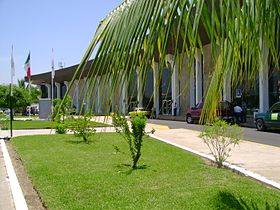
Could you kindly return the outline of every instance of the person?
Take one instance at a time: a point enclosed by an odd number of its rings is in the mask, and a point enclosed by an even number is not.
[[[247,105],[245,101],[243,101],[242,104],[242,122],[245,123],[246,123],[247,119],[246,114],[247,116]]]
[[[173,108],[174,116],[176,116],[177,112],[177,104],[176,101]]]
[[[243,112],[242,108],[238,105],[235,105],[234,108],[234,114],[236,123],[240,123],[242,119]]]

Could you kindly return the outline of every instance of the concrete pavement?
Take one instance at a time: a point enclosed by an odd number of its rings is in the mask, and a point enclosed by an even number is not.
[[[274,182],[280,186],[280,148],[246,141],[241,141],[241,143],[233,149],[231,155],[226,162],[260,175]],[[157,124],[147,123],[147,132],[153,128],[156,130],[154,136],[160,139],[163,139],[178,146],[186,147],[205,155],[210,155],[209,150],[203,141],[203,140],[198,137],[201,132],[187,129],[169,129],[169,127]],[[0,194],[0,210],[4,209],[6,210],[15,209],[15,205],[14,205],[6,169],[6,165],[4,161],[3,156],[0,149],[0,192],[6,192]],[[54,134],[56,131],[49,129],[39,129],[35,130],[14,130],[13,137],[27,135],[41,135]],[[114,132],[114,128],[97,128],[97,132]],[[0,137],[8,136],[10,131],[0,131]],[[107,123],[110,124],[112,120],[108,119]],[[98,121],[104,122],[101,117]]]
[[[11,210],[15,209],[11,190],[10,186],[9,179],[6,168],[6,166],[3,155],[1,144],[0,145],[0,193],[0,210]]]

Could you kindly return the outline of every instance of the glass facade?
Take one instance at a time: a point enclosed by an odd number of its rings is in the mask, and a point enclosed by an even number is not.
[[[275,103],[279,101],[280,101],[280,74],[279,70],[275,69],[274,68],[270,76],[269,81],[269,105],[270,107]]]

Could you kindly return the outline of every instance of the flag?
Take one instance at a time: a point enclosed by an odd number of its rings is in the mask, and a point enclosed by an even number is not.
[[[52,61],[51,65],[52,71],[52,79],[54,79],[55,75],[54,65],[54,61],[53,48],[52,49]]]
[[[28,56],[25,62],[25,70],[27,74],[27,76],[30,80],[31,77],[31,73],[30,62],[30,51],[28,55]]]
[[[15,76],[15,67],[13,55],[13,47],[12,45],[11,59],[11,77]]]

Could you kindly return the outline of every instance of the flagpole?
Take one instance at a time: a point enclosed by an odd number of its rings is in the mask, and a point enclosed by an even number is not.
[[[29,49],[29,53],[25,62],[25,63],[24,67],[27,74],[28,79],[29,83],[28,81],[29,85],[28,83],[29,94],[31,97],[31,75],[30,60],[30,51]],[[28,114],[30,119],[31,107],[30,105],[29,111]]]
[[[31,80],[31,76],[29,75],[28,79],[29,77],[29,95],[31,98],[31,85],[30,87]],[[29,112],[29,117],[30,119],[31,109],[31,105],[30,103]],[[31,67],[31,60],[29,64]],[[30,52],[29,50],[29,54],[30,56]]]
[[[52,49],[52,61],[51,66],[52,70],[51,75],[51,87],[52,85],[51,90],[51,115],[53,115],[53,101],[54,89],[53,85],[54,75],[54,62],[53,47]]]
[[[30,84],[31,82],[31,78],[29,76],[29,95],[31,98],[31,88]],[[31,111],[31,105],[30,103],[29,112],[29,117],[30,119]]]
[[[12,99],[13,93],[12,89],[13,83],[13,77],[15,73],[15,69],[13,55],[13,46],[12,44],[11,60],[11,76],[10,91],[9,103],[10,109],[10,138],[12,138],[13,134],[13,112]]]

